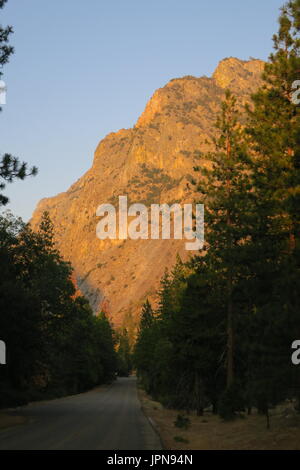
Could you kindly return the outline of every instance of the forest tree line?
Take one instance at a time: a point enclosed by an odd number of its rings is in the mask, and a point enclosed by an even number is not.
[[[300,109],[292,101],[292,85],[300,76],[300,0],[293,0],[283,6],[279,20],[279,32],[273,37],[274,50],[265,66],[263,75],[264,85],[251,97],[251,101],[243,110],[231,92],[227,90],[216,125],[216,137],[212,140],[212,151],[202,155],[202,167],[195,167],[194,185],[198,195],[196,202],[205,204],[205,248],[187,263],[178,262],[171,273],[166,272],[161,282],[158,307],[154,311],[148,301],[144,304],[135,351],[135,362],[140,380],[148,393],[168,406],[190,410],[195,409],[200,415],[208,405],[225,418],[233,417],[238,411],[255,408],[268,416],[269,408],[288,398],[297,398],[300,407],[300,370],[291,363],[291,344],[300,337],[300,278],[299,274],[300,248],[299,214],[300,198]]]
[[[38,231],[34,232],[28,224],[6,212],[0,216],[0,260],[1,264],[0,279],[0,326],[1,338],[7,345],[6,365],[0,367],[0,407],[26,403],[31,400],[77,393],[114,379],[118,365],[115,347],[117,339],[108,320],[103,312],[95,316],[86,298],[77,294],[72,278],[72,267],[68,262],[64,261],[55,246],[53,239],[53,226],[47,213],[44,214]]]

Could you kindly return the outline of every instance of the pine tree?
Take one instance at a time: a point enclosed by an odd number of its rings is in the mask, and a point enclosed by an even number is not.
[[[248,158],[246,144],[241,126],[239,122],[240,118],[235,97],[227,90],[225,100],[222,104],[221,114],[216,123],[217,137],[213,139],[214,151],[202,156],[207,159],[207,168],[195,168],[201,175],[197,189],[202,195],[201,202],[205,204],[206,220],[208,229],[206,233],[206,253],[204,258],[213,271],[224,283],[224,303],[226,307],[227,325],[226,329],[227,341],[226,364],[228,389],[233,385],[235,374],[235,331],[239,306],[235,304],[236,292],[236,287],[241,277],[246,275],[244,259],[247,252],[247,246],[251,220],[251,199],[249,193],[251,186],[248,171]]]
[[[266,64],[263,76],[265,84],[252,98],[254,104],[247,107],[249,118],[247,131],[250,137],[250,144],[255,155],[252,163],[253,165],[256,191],[264,201],[269,199],[269,217],[280,216],[285,225],[289,238],[289,249],[294,251],[299,234],[300,173],[299,135],[300,121],[300,110],[292,101],[292,84],[299,77],[300,69],[300,0],[289,1],[282,7],[279,22],[279,32],[273,36],[274,51],[270,56],[270,62]]]
[[[270,62],[266,64],[263,76],[265,84],[253,97],[253,103],[247,108],[249,118],[246,131],[249,137],[249,148],[251,152],[251,164],[253,195],[256,211],[252,234],[253,254],[257,258],[251,263],[255,277],[249,287],[253,294],[253,307],[252,330],[253,340],[250,345],[249,372],[249,394],[255,397],[260,409],[267,414],[269,403],[275,404],[283,398],[291,387],[290,345],[294,335],[300,334],[299,309],[299,255],[300,151],[299,142],[300,115],[299,108],[292,102],[292,83],[299,77],[300,63],[300,0],[287,2],[282,8],[279,23],[279,32],[274,37],[274,51],[270,57]],[[298,385],[300,391],[300,381]]]
[[[118,337],[117,360],[117,367],[118,375],[128,377],[132,369],[132,358],[130,345],[129,340],[128,333],[126,328],[119,332]]]
[[[158,292],[158,308],[157,310],[158,316],[166,318],[171,316],[172,315],[172,311],[171,288],[171,280],[170,275],[167,268],[166,267],[163,277],[161,278],[159,291]]]
[[[9,38],[9,37],[13,32],[13,28],[10,26],[4,27],[0,25],[0,67],[2,68],[4,64],[6,64],[9,60],[10,55],[14,53],[14,48],[8,44]],[[0,9],[2,9],[7,1],[8,0],[0,0]],[[0,70],[0,79],[3,74],[2,70]]]
[[[148,299],[147,299],[145,303],[143,305],[141,313],[141,317],[139,329],[139,333],[140,333],[146,329],[151,327],[153,323],[154,317],[154,313],[152,309],[151,305]]]
[[[37,173],[37,168],[34,166],[29,169],[27,163],[18,161],[19,159],[7,153],[5,153],[0,160],[0,190],[5,189],[6,183],[10,183],[17,179],[24,180],[28,176],[35,176]],[[9,60],[14,51],[13,47],[8,44],[10,35],[14,32],[11,26],[3,27],[0,24],[0,80],[3,74],[2,68]],[[0,196],[0,206],[8,203],[9,199],[1,193]],[[7,0],[0,0],[0,9],[2,9]]]

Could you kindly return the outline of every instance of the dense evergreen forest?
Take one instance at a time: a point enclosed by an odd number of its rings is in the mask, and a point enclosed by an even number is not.
[[[97,316],[93,314],[88,302],[84,297],[76,295],[74,284],[71,279],[72,269],[69,263],[63,261],[53,242],[53,230],[49,217],[45,213],[38,232],[33,232],[30,227],[8,213],[0,217],[0,258],[1,262],[0,283],[0,324],[1,338],[7,344],[7,365],[0,368],[0,407],[25,403],[29,400],[81,392],[101,383],[108,382],[114,378],[116,369],[115,337],[109,322],[103,313]]]
[[[274,49],[264,70],[264,86],[253,95],[251,102],[242,113],[234,96],[228,90],[216,124],[217,138],[212,142],[213,150],[201,158],[207,161],[205,168],[195,168],[194,184],[199,196],[196,202],[205,204],[206,234],[205,250],[184,265],[179,259],[172,272],[163,277],[159,294],[159,306],[154,311],[148,301],[144,304],[135,351],[135,362],[140,380],[147,392],[167,406],[187,410],[196,410],[200,416],[209,405],[224,418],[231,418],[242,409],[250,412],[254,407],[267,416],[270,408],[287,398],[297,398],[300,412],[300,369],[291,362],[292,342],[300,338],[300,231],[300,110],[292,98],[293,82],[300,78],[300,0],[295,0],[287,3],[282,9],[279,21],[279,32],[273,37]]]

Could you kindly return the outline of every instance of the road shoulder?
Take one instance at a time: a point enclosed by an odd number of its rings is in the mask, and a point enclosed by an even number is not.
[[[196,416],[193,412],[188,415],[181,411],[164,408],[160,403],[153,400],[143,389],[139,388],[138,392],[144,413],[154,424],[156,430],[160,436],[164,449],[171,450],[300,450],[300,415],[295,411],[292,403],[285,402],[271,411],[271,430],[266,429],[266,417],[259,415],[254,411],[250,417],[244,413],[232,421],[224,422],[217,416],[206,410],[203,416]],[[188,418],[189,422],[187,429],[175,427],[175,423],[179,414]]]
[[[17,413],[14,411],[9,411],[5,410],[7,411],[0,411],[0,431],[8,428],[24,424],[29,420],[25,417],[14,413]]]

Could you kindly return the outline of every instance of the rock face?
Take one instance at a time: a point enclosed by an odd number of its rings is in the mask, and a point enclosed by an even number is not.
[[[214,126],[226,88],[231,89],[236,95],[241,107],[260,84],[264,63],[259,60],[242,61],[235,58],[222,60],[211,78],[205,77],[198,78],[190,76],[172,80],[164,87],[155,92],[134,127],[109,134],[99,144],[96,150],[92,167],[64,193],[40,201],[33,215],[32,226],[36,228],[44,211],[48,211],[54,224],[57,245],[66,260],[70,260],[75,270],[75,275],[80,291],[88,297],[96,314],[102,308],[109,312],[115,326],[129,325],[136,317],[146,297],[151,298],[166,267],[172,267],[178,252],[184,260],[190,253],[184,249],[185,240],[99,240],[96,236],[96,226],[99,220],[96,216],[96,209],[100,204],[111,203],[118,206],[118,195],[127,195],[129,203],[138,202],[150,207],[151,203],[193,203],[194,197],[189,181],[193,173],[193,167],[206,164],[201,160],[201,152],[211,149],[207,142],[214,134]]]

